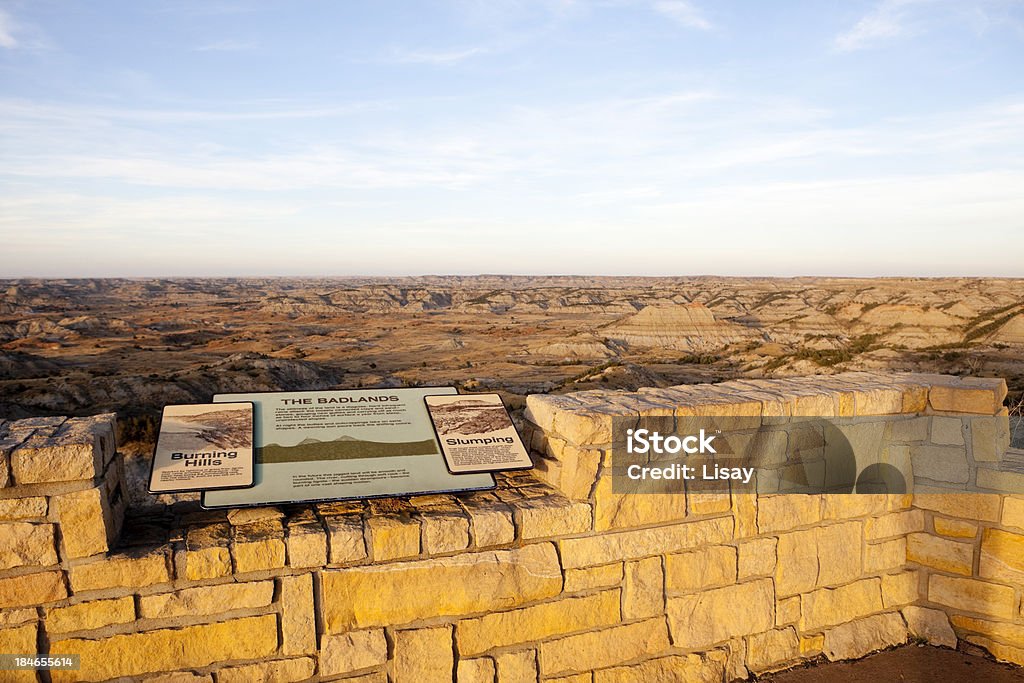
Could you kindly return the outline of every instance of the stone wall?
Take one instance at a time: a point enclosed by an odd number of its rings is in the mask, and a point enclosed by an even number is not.
[[[997,491],[1017,473],[1005,469],[999,430],[961,430],[962,445],[937,418],[998,417],[1005,394],[1003,382],[916,375],[857,375],[644,390],[635,394],[603,393],[529,397],[525,432],[539,462],[534,472],[502,476],[493,492],[208,512],[186,505],[144,512],[123,510],[121,464],[113,446],[113,418],[23,420],[0,427],[0,652],[81,654],[81,671],[52,671],[52,680],[243,681],[349,680],[364,683],[557,681],[567,683],[661,680],[732,681],[815,657],[848,658],[916,638],[953,646],[959,637],[1011,662],[1024,663],[1024,496],[940,492],[897,496],[705,494],[616,496],[607,477],[609,420],[625,415],[730,414],[777,421],[795,415],[891,415],[909,448],[955,448],[973,468],[973,484]],[[36,680],[34,672],[0,672],[0,680]],[[985,468],[998,476],[982,481]]]

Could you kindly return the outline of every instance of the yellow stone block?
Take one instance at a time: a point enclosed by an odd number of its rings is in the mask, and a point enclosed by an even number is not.
[[[337,635],[324,635],[321,644],[321,674],[328,676],[348,673],[385,664],[388,657],[388,648],[383,629],[370,629],[372,630],[352,631]]]
[[[823,627],[834,626],[882,610],[881,581],[875,578],[858,581],[838,588],[816,590],[801,596],[801,610],[800,631],[812,631]]]
[[[717,650],[703,655],[696,654],[676,655],[649,660],[634,664],[603,669],[594,672],[594,683],[716,683],[723,680],[733,680],[726,677],[725,654]],[[589,673],[585,679],[568,679],[573,683],[590,683]]]
[[[306,574],[280,578],[281,626],[281,650],[285,655],[308,654],[315,653],[317,648],[316,633],[316,621],[312,574]]]
[[[536,654],[534,650],[525,650],[527,651],[508,652],[494,656],[498,683],[532,683],[538,680]]]
[[[747,640],[746,665],[752,672],[759,673],[771,670],[783,664],[791,663],[800,656],[800,641],[794,628],[787,627],[749,636]]]
[[[666,651],[670,645],[664,618],[656,618],[643,621],[566,637],[541,643],[539,653],[540,675],[545,678],[610,667],[631,660],[655,655]],[[500,659],[499,662],[499,680],[501,680]]]
[[[954,538],[972,539],[976,537],[978,528],[978,524],[970,521],[934,516],[933,521],[935,532],[941,535]]]
[[[46,567],[58,564],[55,548],[54,526],[50,524],[39,524],[20,522],[0,523],[0,569],[8,569],[25,566]]]
[[[883,575],[881,579],[883,606],[887,608],[908,605],[916,602],[920,599],[919,588],[919,575],[917,571],[906,571],[898,573]]]
[[[864,567],[866,572],[871,573],[881,572],[901,567],[907,562],[907,544],[905,538],[898,538],[887,541],[865,545]]]
[[[460,620],[457,625],[457,640],[460,654],[467,656],[473,656],[495,648],[504,647],[616,624],[620,618],[620,594],[617,589],[582,597],[570,598],[505,612],[496,612],[477,618]]]
[[[984,614],[1008,620],[1013,618],[1016,608],[1014,601],[1014,589],[1008,586],[994,584],[974,579],[952,577],[936,574],[929,576],[928,589],[928,601],[966,611]]]
[[[583,503],[569,503],[563,499],[529,499],[518,507],[518,518],[521,535],[523,539],[545,538],[585,533],[592,528],[592,513],[590,505]]]
[[[0,608],[32,606],[58,601],[67,597],[67,591],[62,572],[58,571],[48,571],[2,579],[0,579]]]
[[[1016,647],[997,642],[983,637],[973,636],[968,636],[968,641],[983,648],[999,661],[1008,662],[1022,666],[1024,666],[1024,647]]]
[[[427,618],[453,616],[511,608],[521,604],[554,596],[562,590],[562,576],[554,546],[549,543],[537,543],[514,550],[469,553],[450,558],[440,558],[377,566],[363,566],[322,572],[324,626],[327,633],[338,633],[355,628],[400,625]]]
[[[895,536],[900,536],[917,531],[924,531],[924,513],[920,510],[908,510],[888,514],[866,520],[865,525],[865,538],[869,541],[874,541]]]
[[[701,546],[717,544],[730,539],[733,527],[732,518],[724,517],[646,529],[641,529],[596,535],[583,538],[559,540],[562,564],[566,569],[607,564],[616,561],[677,552]]]
[[[1012,533],[993,528],[988,528],[983,532],[980,557],[979,576],[1018,585],[1024,584],[1024,535]]]
[[[258,659],[271,656],[278,647],[276,616],[268,615],[176,629],[167,629],[113,636],[97,640],[71,639],[57,641],[51,644],[50,654],[54,656],[69,654],[81,654],[81,669],[77,671],[69,670],[56,670],[51,673],[54,683],[69,681],[100,681],[120,677],[134,677],[143,674],[187,668],[199,668],[218,662],[239,659]]]
[[[273,581],[258,581],[181,589],[174,592],[139,597],[140,617],[145,618],[168,618],[182,616],[216,614],[236,609],[245,609],[269,606],[275,593]]]
[[[818,523],[821,519],[821,497],[816,495],[790,494],[766,496],[758,498],[758,528],[761,534],[778,532]]]
[[[661,558],[655,557],[625,563],[625,581],[622,596],[622,616],[624,620],[640,619],[664,614],[665,608],[664,580]]]
[[[52,497],[51,503],[57,514],[61,529],[63,550],[64,557],[69,558],[85,557],[106,552],[108,548],[108,539],[107,534],[109,511],[105,509],[105,501],[98,487]]]
[[[453,679],[454,659],[452,644],[452,626],[435,627],[394,632],[394,660],[392,672],[394,683],[451,683]]]
[[[373,560],[377,562],[382,562],[411,557],[418,555],[420,551],[420,539],[421,535],[418,521],[410,517],[383,515],[369,517],[366,521],[369,534]]]
[[[948,572],[968,576],[972,576],[973,566],[973,545],[941,538],[925,533],[912,533],[907,538],[907,561]]]
[[[623,566],[620,562],[607,565],[582,569],[570,569],[565,571],[565,579],[564,592],[569,593],[616,586],[623,581]]]
[[[71,589],[76,593],[91,590],[98,590],[110,588],[133,588],[171,582],[167,556],[163,550],[140,555],[128,554],[107,557],[99,561],[72,567],[70,573]]]
[[[665,580],[668,593],[675,594],[692,592],[707,588],[724,586],[736,583],[737,577],[737,548],[730,546],[713,546],[708,548],[686,553],[668,555],[665,559],[666,573]]]
[[[696,649],[722,642],[734,637],[764,632],[775,626],[775,595],[771,579],[762,579],[742,584],[715,589],[668,600],[667,613],[674,644],[679,647]]]
[[[38,497],[15,498],[0,500],[0,520],[7,521],[46,517],[47,511],[47,501],[45,497],[36,496]]]
[[[91,601],[67,607],[48,609],[45,616],[46,630],[51,633],[61,633],[102,628],[109,625],[132,622],[135,618],[135,605],[133,597],[127,596],[122,598]]]
[[[486,657],[473,659],[460,659],[457,666],[456,679],[457,683],[494,683],[496,673],[494,660]],[[590,683],[589,679],[586,683]]]
[[[315,670],[315,661],[307,656],[293,659],[279,660],[226,668],[217,671],[217,683],[295,683],[299,681],[304,681],[312,676]]]
[[[1024,530],[1024,499],[1010,497],[1006,497],[1003,504],[1002,523],[1005,526],[1013,527]]]
[[[999,522],[1000,512],[1000,496],[996,494],[968,493],[924,493],[914,495],[914,506],[920,508],[937,512],[947,516],[979,521]]]
[[[873,651],[903,644],[907,641],[908,634],[906,626],[901,616],[895,613],[875,615],[842,624],[834,628],[826,630],[824,634],[823,652],[828,659],[832,661],[859,658]]]
[[[7,654],[14,654],[33,655],[38,654],[37,637],[37,625],[33,623],[19,628],[0,629],[0,653]],[[22,670],[18,671],[4,670],[0,676],[4,682],[16,683],[27,682],[35,683],[37,679],[35,671],[29,670]]]
[[[810,658],[821,654],[824,644],[824,634],[817,634],[809,636],[801,636],[799,645],[801,657]]]
[[[797,595],[791,597],[778,599],[776,607],[776,626],[780,626],[798,623],[800,616],[800,597]]]

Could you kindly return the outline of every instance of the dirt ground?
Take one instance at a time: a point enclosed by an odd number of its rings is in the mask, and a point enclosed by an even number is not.
[[[881,652],[856,661],[831,663],[800,668],[760,677],[756,680],[773,683],[879,683],[891,681],[905,683],[1006,683],[1024,681],[1024,669],[1001,663],[984,657],[969,655],[962,652],[928,646],[911,645],[892,650]]]

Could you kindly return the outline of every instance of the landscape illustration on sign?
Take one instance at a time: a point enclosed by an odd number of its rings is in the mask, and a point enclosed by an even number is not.
[[[251,409],[246,406],[244,410],[233,408],[211,408],[197,405],[195,413],[186,412],[189,406],[177,406],[174,415],[165,415],[161,432],[161,445],[165,450],[182,451],[197,451],[210,448],[224,449],[236,447],[240,444],[247,444],[251,442],[253,426]]]
[[[438,453],[436,442],[432,439],[409,442],[382,442],[363,440],[344,435],[334,439],[322,440],[309,436],[293,446],[286,446],[274,443],[268,444],[257,449],[257,461],[265,464],[307,461],[344,460],[415,455],[429,455]]]

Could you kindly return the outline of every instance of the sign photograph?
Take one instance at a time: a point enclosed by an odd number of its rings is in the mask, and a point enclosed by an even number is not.
[[[454,387],[416,388],[226,394],[214,396],[214,402],[252,401],[255,407],[255,485],[248,489],[204,492],[203,507],[243,506],[491,489],[495,481],[490,474],[453,474],[448,471],[423,401],[427,394],[455,394]]]
[[[528,469],[532,467],[532,462],[499,395],[493,393],[449,396],[426,396],[424,400],[437,434],[448,469],[454,473],[465,473]]]
[[[169,405],[164,407],[150,475],[149,493],[162,493],[248,487],[252,485],[254,476],[253,439],[253,405],[247,402],[185,405]]]

